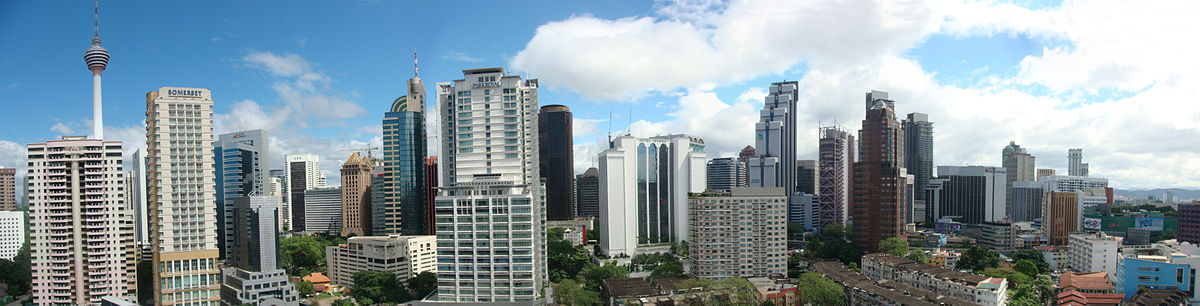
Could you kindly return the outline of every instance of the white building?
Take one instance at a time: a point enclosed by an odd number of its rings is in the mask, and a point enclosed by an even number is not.
[[[788,206],[788,222],[799,224],[805,231],[816,231],[819,223],[819,211],[820,207],[819,196],[814,194],[797,193],[789,197]]]
[[[1108,179],[1104,178],[1080,176],[1072,176],[1052,175],[1041,178],[1039,182],[1045,183],[1044,188],[1046,192],[1079,192],[1087,189],[1098,188],[1102,189],[1108,187]]]
[[[441,122],[441,170],[444,184],[435,201],[435,224],[437,233],[439,284],[436,300],[446,302],[494,302],[529,303],[539,299],[548,280],[546,257],[546,219],[545,190],[539,175],[538,114],[538,81],[505,74],[503,67],[462,70],[465,78],[436,85]]]
[[[1072,271],[1081,272],[1094,272],[1115,271],[1117,266],[1118,248],[1121,244],[1123,238],[1119,237],[1108,236],[1101,232],[1094,234],[1086,233],[1074,234],[1069,235],[1069,243],[1067,251],[1067,268]]]
[[[30,221],[30,234],[33,302],[40,305],[59,304],[97,304],[104,296],[131,299],[130,284],[135,281],[129,270],[134,252],[132,230],[126,232],[124,227],[132,225],[132,215],[126,211],[122,165],[122,142],[90,139],[80,136],[67,136],[62,139],[28,145],[28,174],[27,178]],[[11,221],[6,218],[5,229]]]
[[[768,94],[764,99],[764,105],[760,112],[760,121],[755,124],[755,156],[747,161],[749,169],[749,187],[784,187],[787,195],[795,194],[796,170],[796,119],[799,81],[785,81],[771,84]]]
[[[305,204],[301,220],[305,220],[304,227],[304,232],[314,233],[318,232],[340,234],[343,223],[342,214],[342,191],[341,187],[316,187],[304,191],[302,198]]]
[[[734,188],[730,191],[694,194],[689,199],[689,227],[691,231],[688,237],[691,274],[699,278],[720,279],[735,277],[747,278],[754,277],[784,277],[787,271],[786,235],[787,231],[787,197],[784,187],[768,188]]]
[[[599,153],[600,187],[600,222],[598,226],[601,253],[611,256],[621,254],[636,255],[639,247],[677,242],[688,239],[688,192],[704,192],[706,184],[704,141],[700,138],[684,135],[670,135],[647,138],[624,136],[614,139],[609,149]]]
[[[19,211],[0,211],[0,259],[12,260],[23,246],[25,242],[25,212]]]
[[[279,227],[279,231],[287,231],[284,227],[286,220],[290,219],[290,207],[284,199],[286,194],[283,179],[279,177],[271,177],[269,180],[269,195],[275,197],[277,204],[277,211]]]
[[[156,290],[155,302],[160,305],[215,303],[220,300],[220,273],[218,266],[216,199],[213,141],[213,102],[210,90],[201,88],[162,87],[158,90],[147,93],[147,160],[150,165],[147,179],[149,222],[151,231],[157,240],[152,239]]]
[[[146,181],[147,171],[146,159],[147,153],[145,148],[138,148],[132,155],[131,160],[128,164],[128,171],[126,173],[126,183],[127,199],[129,202],[126,206],[132,208],[134,219],[134,234],[135,242],[138,247],[148,253],[150,249],[150,236],[148,220],[148,213]]]
[[[352,237],[347,240],[347,244],[326,247],[326,255],[328,266],[328,275],[332,283],[346,287],[353,287],[353,274],[363,271],[384,271],[394,273],[400,281],[406,280],[423,272],[437,273],[437,254],[435,246],[436,242],[435,236],[408,236],[393,235],[389,236],[368,236]]]

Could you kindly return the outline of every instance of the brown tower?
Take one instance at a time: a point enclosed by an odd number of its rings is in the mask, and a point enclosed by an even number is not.
[[[851,219],[853,226],[853,242],[861,252],[872,252],[876,250],[879,242],[883,239],[902,236],[905,223],[904,206],[906,188],[904,181],[903,132],[892,108],[894,102],[887,99],[887,92],[873,91],[867,94],[868,108],[859,133],[860,145],[860,159],[854,163],[852,181]]]
[[[356,151],[344,162],[341,169],[342,195],[342,216],[343,220],[342,235],[347,236],[351,235],[360,236],[369,235],[371,231],[371,187],[371,175],[374,169],[374,163],[373,158],[360,156]]]

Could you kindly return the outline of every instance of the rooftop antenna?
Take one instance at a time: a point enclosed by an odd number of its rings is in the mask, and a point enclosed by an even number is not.
[[[419,78],[418,62],[417,57],[417,52],[415,51],[413,52],[414,56],[414,76],[415,78]]]
[[[631,136],[632,116],[632,110],[633,109],[629,108],[629,116],[627,119],[627,123],[628,123],[627,127],[627,131],[625,136]]]
[[[95,14],[94,35],[95,37],[99,37],[98,32],[98,0],[96,0],[94,4],[95,4]]]
[[[608,129],[607,133],[608,141],[611,149],[612,146],[612,140],[611,133],[612,123],[613,113],[610,109],[610,115],[608,121]]]

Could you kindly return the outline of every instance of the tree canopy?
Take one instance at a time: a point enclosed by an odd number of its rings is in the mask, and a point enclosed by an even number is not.
[[[963,253],[956,264],[956,269],[969,269],[975,271],[982,271],[988,268],[996,267],[1000,266],[1000,259],[999,254],[978,245],[975,245],[970,247],[967,251]]]
[[[878,252],[885,253],[900,257],[904,257],[908,252],[909,245],[907,241],[898,238],[892,237],[891,238],[883,239],[879,244],[878,248]]]
[[[437,289],[438,284],[437,275],[431,272],[422,272],[406,281],[406,287],[411,291],[414,298],[418,299],[426,297]]]
[[[12,296],[18,296],[26,294],[31,290],[32,278],[30,251],[30,244],[26,241],[12,260],[0,259],[0,281],[8,285],[8,294]]]
[[[278,253],[280,266],[286,270],[290,276],[305,276],[314,272],[324,272],[326,264],[325,261],[325,247],[334,245],[343,244],[346,242],[345,238],[320,234],[312,235],[296,235],[280,240],[279,245],[280,249]]]
[[[584,268],[584,269],[581,273],[585,279],[586,289],[598,291],[601,286],[601,281],[605,279],[623,278],[627,278],[630,272],[623,266],[617,265],[614,261],[603,264],[603,266],[590,265]]]
[[[1049,273],[1050,271],[1049,264],[1044,259],[1044,254],[1040,251],[1032,249],[1021,249],[1023,250],[1018,250],[1010,254],[1010,258],[1017,261],[1022,260],[1028,260],[1034,264],[1039,273]]]
[[[409,291],[404,289],[395,274],[391,272],[381,271],[362,271],[354,274],[354,285],[351,290],[351,294],[360,304],[369,305],[379,303],[400,303],[412,300],[413,298]]]
[[[570,279],[566,279],[554,285],[554,299],[557,303],[570,306],[599,305],[603,304],[597,292],[582,288],[581,285]]]
[[[811,272],[800,273],[798,280],[798,285],[799,289],[803,294],[801,303],[812,305],[829,305],[833,306],[850,305],[844,292],[844,287],[820,274]]]
[[[1015,271],[1031,276],[1035,276],[1039,274],[1039,271],[1034,263],[1029,260],[1022,259],[1017,261],[1013,268]]]

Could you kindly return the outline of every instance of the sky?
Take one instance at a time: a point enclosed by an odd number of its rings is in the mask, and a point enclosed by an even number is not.
[[[836,124],[854,132],[862,126],[864,93],[871,90],[889,91],[899,115],[922,111],[934,122],[934,165],[1001,166],[1001,149],[1012,140],[1037,157],[1036,166],[1066,172],[1066,149],[1082,148],[1092,176],[1105,177],[1117,189],[1200,188],[1200,49],[1191,15],[1200,10],[1198,1],[842,1],[458,1],[454,2],[384,1],[213,1],[101,2],[100,35],[112,58],[103,76],[105,138],[123,141],[127,153],[145,145],[145,94],[164,86],[202,87],[213,90],[216,134],[262,128],[270,133],[272,168],[282,168],[283,154],[317,153],[331,184],[336,184],[341,162],[353,152],[381,144],[381,119],[392,101],[405,92],[405,81],[414,75],[414,51],[429,94],[437,83],[463,78],[461,69],[504,66],[512,74],[539,79],[539,104],[566,104],[574,113],[575,171],[592,166],[609,133],[648,136],[684,133],[705,138],[709,157],[729,157],[753,141],[753,128],[770,82],[800,81],[798,159],[817,159],[818,126]],[[91,133],[91,78],[82,57],[93,33],[93,2],[4,1],[0,3],[0,147],[0,165],[25,171],[25,144]],[[431,155],[437,155],[437,138],[432,138]],[[429,128],[436,135],[436,119]]]

